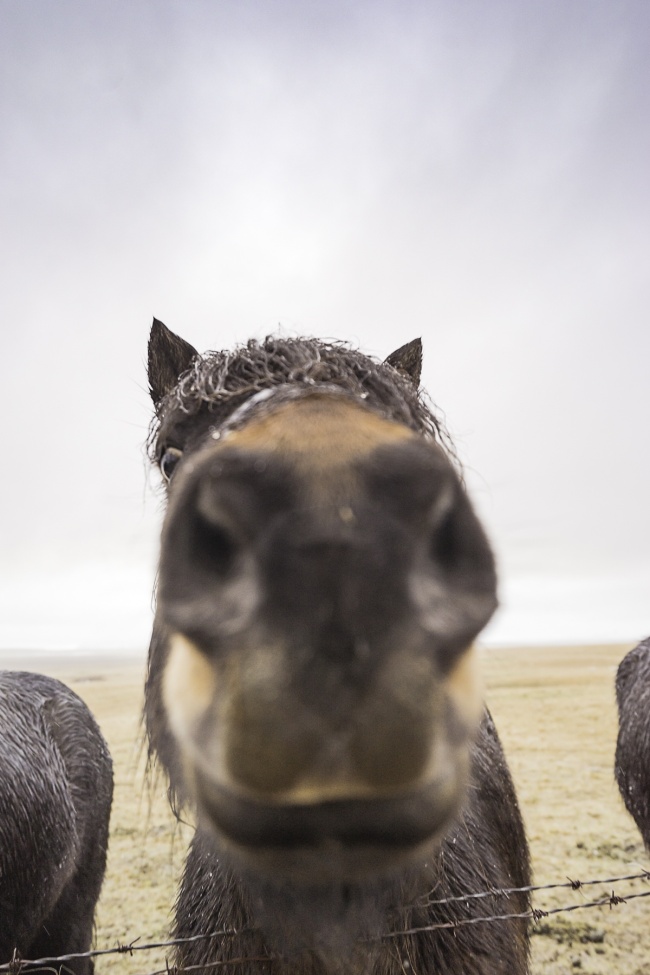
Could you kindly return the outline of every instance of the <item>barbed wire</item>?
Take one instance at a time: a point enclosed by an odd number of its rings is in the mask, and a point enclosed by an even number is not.
[[[12,959],[0,965],[0,973],[19,975],[27,966],[30,972],[51,972],[56,975],[67,969],[66,962],[117,954],[128,954],[132,956],[135,952],[171,948],[181,945],[220,938],[232,938],[256,932],[256,928],[247,927],[239,929],[222,929],[218,931],[162,941],[138,944],[139,937],[127,944],[119,944],[115,947],[37,959],[22,959],[15,950]],[[368,941],[383,941],[440,930],[451,929],[482,923],[504,922],[510,920],[528,920],[535,924],[552,915],[607,906],[611,909],[635,899],[650,897],[650,890],[629,893],[624,896],[617,895],[613,888],[609,895],[590,901],[546,909],[532,907],[526,911],[455,919],[393,931]],[[427,900],[424,906],[442,906],[446,904],[466,902],[489,897],[508,897],[520,893],[535,893],[559,889],[579,890],[585,887],[600,886],[650,880],[650,871],[643,869],[636,873],[582,881],[569,878],[563,882],[507,888],[493,888],[478,892]],[[270,962],[275,959],[269,955],[259,956],[246,956],[182,967],[169,966],[145,975],[176,975],[201,969],[219,968],[246,962]]]
[[[521,887],[505,888],[492,888],[476,893],[457,895],[435,900],[429,898],[426,902],[426,906],[435,906],[458,902],[484,898],[492,896],[507,896],[517,893],[531,893],[556,889],[569,889],[578,890],[583,887],[625,882],[641,879],[650,879],[650,870],[642,870],[641,872],[608,878],[587,880],[588,881],[573,880],[569,878],[563,882],[558,882],[542,885],[530,885]]]

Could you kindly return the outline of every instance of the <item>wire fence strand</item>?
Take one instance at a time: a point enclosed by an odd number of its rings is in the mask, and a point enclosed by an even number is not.
[[[545,909],[533,907],[526,911],[462,918],[396,930],[371,940],[382,941],[419,935],[437,930],[448,930],[470,925],[528,919],[533,925],[550,916],[581,910],[608,907],[612,909],[633,900],[650,897],[650,890],[631,892],[622,896],[617,894],[611,885],[650,880],[650,871],[643,869],[638,872],[619,876],[581,881],[569,878],[565,881],[546,884],[507,888],[497,888],[438,899],[427,899],[424,906],[442,906],[446,904],[468,902],[484,898],[507,897],[521,893],[536,893],[560,889],[580,890],[585,887],[602,886],[612,887],[610,894],[593,900]],[[185,944],[218,939],[232,938],[256,932],[256,928],[247,927],[239,929],[226,929],[180,938],[139,944],[139,937],[130,942],[113,947],[35,959],[22,959],[16,951],[10,960],[0,965],[0,974],[18,975],[29,966],[29,972],[51,972],[55,975],[62,975],[67,969],[66,962],[118,954],[132,955],[136,952],[173,948]],[[166,965],[165,969],[144,973],[144,975],[174,975],[199,970],[215,969],[251,962],[274,962],[274,957],[270,955],[244,956],[181,967]]]
[[[532,885],[521,887],[488,889],[480,892],[453,896],[440,899],[427,899],[426,906],[433,906],[497,896],[507,896],[518,893],[532,893],[558,889],[569,889],[578,890],[584,887],[596,885],[606,885],[642,879],[650,880],[650,871],[643,870],[639,872],[621,876],[583,881],[567,878],[566,881],[551,883],[543,885]]]

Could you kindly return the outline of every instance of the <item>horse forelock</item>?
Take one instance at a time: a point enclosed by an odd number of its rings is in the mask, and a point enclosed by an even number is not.
[[[370,409],[407,426],[414,431],[439,443],[454,462],[459,464],[452,440],[437,409],[411,381],[391,365],[366,355],[343,342],[328,342],[311,338],[289,338],[269,336],[261,342],[251,340],[231,351],[212,351],[196,357],[189,368],[180,376],[177,384],[158,404],[148,437],[150,459],[155,460],[157,443],[169,425],[195,416],[200,412],[210,412],[215,430],[219,431],[248,400],[276,387],[327,388],[340,391],[363,402]]]

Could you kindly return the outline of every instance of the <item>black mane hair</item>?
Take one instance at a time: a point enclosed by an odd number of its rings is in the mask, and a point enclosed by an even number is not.
[[[190,419],[203,410],[210,411],[217,429],[247,399],[256,393],[284,384],[312,386],[325,385],[335,386],[367,402],[368,406],[440,444],[456,465],[460,466],[453,442],[440,411],[402,370],[353,349],[348,343],[301,337],[297,338],[268,336],[261,342],[252,339],[231,351],[213,351],[195,356],[174,387],[158,401],[147,441],[148,452],[153,463],[157,460],[159,446],[171,419]]]

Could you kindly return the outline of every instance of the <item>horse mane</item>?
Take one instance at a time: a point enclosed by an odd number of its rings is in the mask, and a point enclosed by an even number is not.
[[[156,460],[156,448],[167,418],[189,418],[206,409],[212,414],[217,428],[249,397],[263,390],[286,384],[323,385],[336,386],[367,403],[369,407],[439,443],[458,468],[460,463],[452,440],[440,411],[404,372],[387,362],[365,355],[345,342],[313,339],[267,336],[263,341],[251,340],[230,351],[212,351],[194,357],[189,367],[182,373],[176,386],[158,402],[146,444],[152,461]]]

